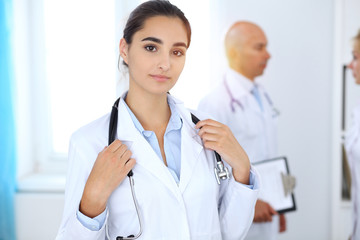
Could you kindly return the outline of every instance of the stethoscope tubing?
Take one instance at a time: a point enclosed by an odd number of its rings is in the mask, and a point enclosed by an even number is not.
[[[137,215],[140,228],[138,234],[135,236],[131,235],[127,237],[124,237],[120,236],[116,237],[116,240],[133,240],[139,238],[142,233],[143,229],[142,228],[142,222],[141,215],[138,204],[134,189],[134,185],[133,172],[131,169],[127,175],[128,176],[133,200]],[[112,107],[112,109],[110,117],[109,128],[109,132],[108,145],[109,145],[115,140],[116,136],[118,117],[118,107],[120,100],[120,98],[118,98]],[[105,229],[107,239],[110,240],[107,223]]]
[[[230,98],[230,106],[233,114],[236,110],[235,109],[234,104],[237,104],[243,111],[244,109],[244,107],[238,99],[234,98],[232,93],[230,89],[226,80],[225,78],[224,81],[224,85],[227,93]],[[275,108],[271,99],[269,95],[265,92],[264,91],[264,95],[267,101],[272,108],[273,112],[273,117],[280,115],[280,112]]]
[[[135,193],[134,186],[134,180],[132,176],[133,175],[129,176],[129,182],[131,189],[132,196],[134,204],[137,214],[139,225],[139,231],[137,235],[135,236],[131,235],[127,237],[118,236],[117,235],[116,240],[133,240],[139,238],[143,231],[141,211],[140,212],[139,207]],[[106,223],[105,230],[107,239],[110,240],[110,237],[108,231],[108,226]]]

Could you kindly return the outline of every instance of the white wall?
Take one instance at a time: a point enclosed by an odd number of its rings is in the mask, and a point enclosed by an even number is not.
[[[63,193],[23,193],[25,192],[16,194],[15,203],[16,232],[18,240],[46,240],[55,239],[60,223],[63,211],[64,199]]]

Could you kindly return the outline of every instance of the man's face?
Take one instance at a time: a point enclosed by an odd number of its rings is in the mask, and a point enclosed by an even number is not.
[[[252,80],[256,77],[262,75],[269,59],[270,55],[267,49],[267,40],[265,34],[259,29],[255,29],[252,31],[242,40],[243,44],[239,47],[237,52],[240,66],[239,67],[242,74],[248,78]]]

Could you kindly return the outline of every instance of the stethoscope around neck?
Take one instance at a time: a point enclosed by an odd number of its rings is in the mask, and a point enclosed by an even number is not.
[[[121,236],[117,236],[115,240],[131,240],[139,238],[142,233],[143,229],[142,222],[142,218],[141,214],[137,200],[134,189],[134,185],[133,172],[131,169],[127,175],[128,177],[134,204],[137,214],[139,225],[139,232],[135,235],[130,235],[126,237]],[[117,131],[118,115],[118,109],[119,103],[121,98],[118,98],[115,102],[112,108],[109,125],[108,146],[115,140]],[[214,169],[215,177],[218,184],[220,184],[220,180],[225,180],[229,178],[229,172],[227,167],[225,167],[220,155],[215,151],[214,152],[216,161]],[[196,125],[200,120],[196,116],[191,113],[192,122]],[[107,239],[110,240],[108,229],[108,224],[105,224],[105,230]]]
[[[234,98],[234,97],[226,80],[224,78],[224,85],[227,93],[230,98],[230,106],[232,113],[234,113],[236,112],[235,105],[237,105],[243,110],[244,110],[244,106],[243,105],[238,99]],[[264,95],[267,101],[272,108],[272,117],[274,118],[280,115],[280,111],[275,108],[273,103],[271,99],[267,93],[265,92],[264,91]]]

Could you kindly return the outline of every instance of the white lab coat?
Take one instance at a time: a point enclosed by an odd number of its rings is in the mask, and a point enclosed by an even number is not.
[[[353,124],[346,137],[346,149],[349,163],[351,171],[352,183],[351,191],[353,208],[353,214],[352,235],[352,239],[356,240],[360,239],[360,105],[354,109],[352,117],[353,117]]]
[[[133,169],[135,186],[134,187],[143,220],[143,233],[139,239],[146,240],[154,239],[161,240],[187,240],[192,239],[196,240],[243,239],[251,224],[258,193],[258,177],[254,169],[255,183],[253,190],[237,182],[231,177],[229,181],[223,181],[221,185],[217,184],[214,174],[214,152],[204,149],[201,139],[194,128],[190,113],[181,102],[170,96],[173,101],[183,120],[183,126],[181,132],[181,172],[179,185],[177,185],[170,172],[151,147],[135,127],[123,101],[119,105],[117,137],[130,148],[136,163]],[[108,213],[104,226],[98,231],[92,231],[84,227],[78,220],[76,214],[86,181],[99,152],[107,145],[108,137],[109,114],[74,132],[70,142],[69,159],[69,169],[67,177],[64,214],[57,238],[64,240],[74,239],[78,240],[105,239],[105,224],[109,229],[110,239],[116,239],[118,235],[125,236],[138,233],[139,225],[127,177],[112,194],[107,203]],[[204,117],[198,113],[193,113],[201,119]]]
[[[241,145],[249,156],[251,162],[255,162],[270,158],[277,157],[277,112],[272,104],[272,102],[262,86],[257,83],[264,111],[262,112],[257,101],[251,92],[254,84],[243,76],[229,68],[225,74],[224,78],[214,90],[201,101],[199,105],[199,110],[209,113],[213,117],[224,124],[228,125]],[[277,239],[279,228],[279,220],[278,216],[274,216],[272,222],[266,223],[253,223],[246,239],[251,239],[268,240]],[[235,112],[233,112],[231,105],[231,94],[234,100],[233,105]],[[259,199],[268,200],[260,192]]]

